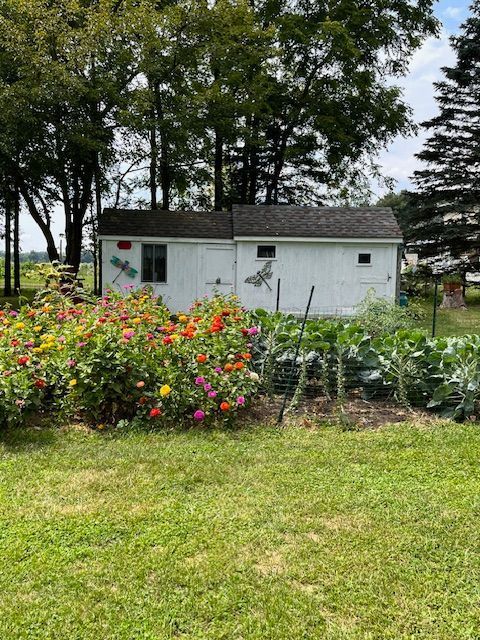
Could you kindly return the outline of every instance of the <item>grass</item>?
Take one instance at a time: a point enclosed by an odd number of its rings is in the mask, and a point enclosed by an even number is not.
[[[480,333],[480,289],[476,288],[472,288],[467,291],[466,300],[467,310],[447,309],[441,309],[437,308],[436,329],[436,336],[461,335],[476,333]],[[416,300],[425,312],[425,318],[419,323],[421,327],[427,330],[431,336],[433,315],[433,294],[427,298]],[[442,296],[441,291],[438,295],[438,301],[441,302]]]
[[[169,639],[288,640],[321,638],[327,640],[476,639],[480,638],[480,565],[478,535],[480,508],[480,431],[476,425],[441,424],[428,426],[397,425],[376,431],[344,432],[328,426],[317,430],[260,428],[231,432],[193,430],[185,432],[117,434],[29,430],[4,432],[0,444],[0,636],[3,640],[96,639]]]

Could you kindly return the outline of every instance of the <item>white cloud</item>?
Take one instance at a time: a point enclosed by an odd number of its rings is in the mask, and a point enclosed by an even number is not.
[[[448,6],[443,12],[443,16],[444,16],[451,19],[456,20],[462,19],[461,18],[463,14],[463,7]]]

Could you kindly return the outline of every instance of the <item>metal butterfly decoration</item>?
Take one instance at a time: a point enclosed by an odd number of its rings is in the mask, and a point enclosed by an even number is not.
[[[123,271],[129,278],[134,278],[138,272],[135,268],[131,267],[129,262],[120,260],[117,256],[113,256],[110,261],[112,265],[120,269],[120,271],[113,281],[115,282]]]
[[[273,273],[271,268],[272,264],[272,261],[267,261],[259,271],[255,274],[246,278],[244,283],[254,284],[255,287],[260,287],[263,281],[266,284],[269,290],[272,290],[267,280],[271,278]]]

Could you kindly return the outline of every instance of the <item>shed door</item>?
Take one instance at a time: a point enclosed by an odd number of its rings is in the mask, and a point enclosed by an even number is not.
[[[389,248],[376,245],[368,246],[344,246],[341,253],[342,259],[341,270],[342,276],[338,293],[339,301],[339,306],[346,308],[353,307],[364,299],[369,289],[374,289],[376,296],[381,297],[388,296],[390,292],[392,279],[396,275],[391,270],[390,252]],[[359,257],[362,253],[370,256],[370,262],[366,264],[359,264]]]
[[[210,295],[215,291],[222,293],[230,293],[234,288],[235,249],[235,245],[203,245],[202,266],[199,285],[199,295],[209,294]]]

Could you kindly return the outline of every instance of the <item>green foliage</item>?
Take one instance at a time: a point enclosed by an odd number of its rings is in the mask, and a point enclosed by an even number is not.
[[[460,274],[453,273],[451,274],[445,274],[442,278],[442,283],[447,284],[461,284],[465,281],[464,280]]]
[[[398,328],[398,323],[384,323],[390,330],[380,333],[374,324],[374,333],[368,332],[368,323],[345,322],[322,319],[307,321],[306,328],[300,347],[301,359],[293,363],[293,357],[301,327],[294,317],[257,310],[255,317],[262,330],[254,351],[254,364],[261,367],[268,355],[268,388],[271,393],[282,393],[294,364],[295,404],[299,405],[299,394],[335,396],[340,416],[349,391],[360,391],[366,399],[392,397],[405,408],[414,406],[430,408],[444,416],[462,420],[476,414],[480,407],[480,336],[476,335],[457,337],[429,339],[423,331],[411,328]],[[268,340],[272,334],[276,335],[274,352],[267,353]]]
[[[80,415],[90,422],[113,424],[122,419],[152,420],[154,424],[170,424],[185,420],[226,420],[248,402],[257,385],[258,375],[249,369],[250,352],[247,346],[257,330],[245,324],[250,322],[234,298],[215,297],[195,304],[190,315],[182,314],[173,322],[166,307],[147,290],[123,296],[110,292],[93,304],[75,304],[54,289],[46,291],[34,306],[24,306],[18,311],[0,310],[0,423],[21,423],[30,415],[40,410],[69,416]]]
[[[422,262],[416,265],[408,265],[401,275],[401,286],[410,296],[421,296],[426,297],[433,282],[433,270],[431,266],[424,262]]]
[[[379,335],[386,333],[393,333],[402,329],[410,329],[414,328],[418,320],[422,318],[424,313],[421,307],[411,302],[408,307],[400,307],[395,301],[385,298],[380,298],[376,297],[374,289],[370,289],[365,298],[356,308],[355,318],[357,323],[364,328],[367,333],[372,336]]]

